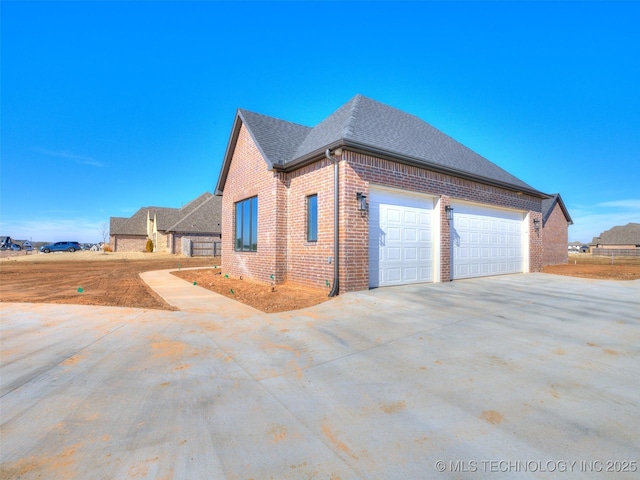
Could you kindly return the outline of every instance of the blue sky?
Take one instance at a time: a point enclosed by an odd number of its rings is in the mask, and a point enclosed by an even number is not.
[[[569,230],[570,240],[587,241],[612,226],[640,221],[640,28],[639,2],[256,2],[1,2],[1,155],[0,234],[19,239],[101,241],[100,228],[112,216],[130,216],[143,205],[178,207],[215,187],[236,109],[243,108],[312,127],[358,93],[416,115],[543,192],[560,192],[575,223]]]

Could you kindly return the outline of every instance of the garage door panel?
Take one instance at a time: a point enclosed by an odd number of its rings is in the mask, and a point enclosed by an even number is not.
[[[406,242],[413,242],[413,243],[417,242],[418,238],[418,233],[416,229],[414,228],[406,228],[402,230],[404,231],[403,240]]]
[[[386,235],[382,235],[386,238],[386,243],[389,244],[392,242],[399,242],[401,239],[401,235],[402,229],[398,227],[390,226],[388,226],[386,231]]]
[[[428,261],[430,262],[432,258],[433,254],[433,252],[431,248],[426,247],[422,247],[420,248],[419,249],[419,259],[421,260]]]
[[[456,279],[480,276],[522,272],[524,263],[523,256],[523,214],[519,212],[506,211],[481,207],[454,204],[454,217],[451,231],[452,239],[452,277]]]
[[[433,252],[431,227],[433,211],[431,199],[387,191],[379,191],[372,189],[370,193],[370,240],[369,249],[370,267],[369,283],[371,287],[432,281]],[[383,238],[383,241],[373,241],[377,238]]]

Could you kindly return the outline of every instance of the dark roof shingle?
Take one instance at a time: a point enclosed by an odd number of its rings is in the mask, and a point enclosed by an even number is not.
[[[269,167],[288,170],[321,157],[326,149],[341,146],[392,158],[396,160],[504,186],[542,196],[546,196],[529,185],[432,126],[415,116],[363,96],[357,95],[316,126],[312,128],[238,109],[238,117],[246,126],[264,157]],[[222,192],[234,148],[232,144],[238,133],[233,132],[218,184],[217,192]],[[239,128],[237,120],[234,129]]]
[[[640,223],[630,223],[624,226],[616,226],[608,230],[601,233],[599,237],[594,237],[592,244],[617,245],[640,245]]]
[[[210,192],[206,192],[180,208],[171,208],[150,206],[141,208],[129,218],[115,217],[110,217],[110,234],[147,236],[147,218],[156,219],[158,230],[164,232],[201,233],[221,234],[221,197],[215,197]]]

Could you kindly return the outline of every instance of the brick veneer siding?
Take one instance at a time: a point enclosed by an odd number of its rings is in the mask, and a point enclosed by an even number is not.
[[[566,218],[559,204],[557,202],[542,229],[543,250],[542,259],[542,265],[550,265],[567,263],[568,259],[568,226]]]
[[[265,163],[246,128],[242,125],[224,188],[222,213],[223,237],[222,265],[224,272],[235,276],[244,275],[266,283],[273,273],[277,284],[286,281],[326,288],[326,281],[333,282],[333,264],[327,261],[333,255],[333,163],[327,160],[322,160],[289,173],[276,173],[267,170]],[[340,292],[368,289],[369,279],[368,259],[369,251],[368,213],[359,211],[355,193],[361,192],[369,196],[369,188],[371,184],[423,193],[441,199],[438,203],[440,222],[440,281],[450,281],[450,259],[449,226],[446,219],[445,206],[456,199],[485,205],[515,209],[528,213],[529,271],[540,271],[542,266],[542,235],[533,228],[533,219],[541,219],[541,199],[501,188],[387,160],[344,150],[339,163],[340,186],[339,191],[340,230],[339,234]],[[234,252],[235,202],[258,195],[258,252]],[[318,194],[318,242],[306,242],[306,197],[313,194]]]
[[[325,159],[286,175],[284,185],[288,187],[288,222],[282,222],[282,226],[287,230],[288,247],[286,252],[287,278],[292,282],[315,287],[329,289],[333,283],[334,261],[333,257],[334,231],[333,225],[334,205],[334,163]],[[317,242],[307,242],[307,198],[311,195],[317,195]]]
[[[244,276],[266,283],[270,283],[272,274],[276,283],[283,283],[286,278],[286,250],[287,246],[286,223],[285,187],[279,174],[267,170],[267,165],[246,128],[243,124],[240,130],[226,180],[222,202],[222,249],[223,253],[221,263],[223,273],[237,277]],[[235,233],[235,203],[254,196],[258,198],[257,252],[238,252],[234,251]]]
[[[529,224],[529,272],[539,272],[542,267],[542,241],[538,232],[533,229],[533,218],[541,219],[541,199],[535,197],[461,178],[366,155],[345,151],[343,157],[353,174],[347,175],[349,183],[345,188],[346,192],[345,202],[353,206],[345,212],[349,218],[343,218],[342,222],[351,222],[351,227],[364,236],[366,241],[359,241],[355,238],[345,239],[346,246],[343,255],[347,257],[350,269],[341,285],[341,291],[360,290],[368,288],[368,223],[363,227],[357,228],[359,212],[354,212],[357,207],[355,200],[355,191],[362,191],[368,195],[369,184],[374,184],[422,193],[440,197],[439,207],[441,235],[440,246],[440,281],[450,281],[451,266],[450,261],[449,225],[446,219],[445,206],[456,200],[468,201],[489,206],[509,208],[528,212]]]
[[[110,238],[110,246],[114,252],[145,252],[147,236],[123,235],[112,235]]]

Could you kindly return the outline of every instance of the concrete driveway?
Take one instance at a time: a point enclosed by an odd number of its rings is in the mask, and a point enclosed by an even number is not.
[[[152,478],[157,479],[348,479],[487,478],[552,478],[605,476],[607,471],[616,472],[614,478],[638,478],[640,442],[640,282],[595,281],[541,274],[504,276],[439,284],[399,287],[347,294],[317,307],[283,314],[263,314],[184,282],[168,285],[160,272],[146,279],[162,296],[186,309],[178,312],[118,308],[33,304],[0,304],[2,316],[1,415],[1,478],[94,479]]]

